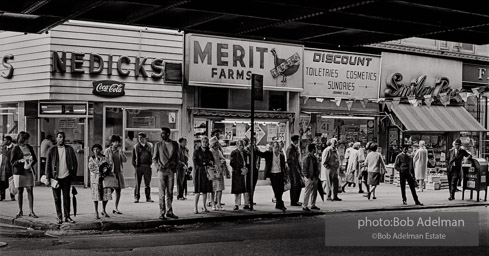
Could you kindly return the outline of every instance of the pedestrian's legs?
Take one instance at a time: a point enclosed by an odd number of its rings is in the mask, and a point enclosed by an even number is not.
[[[403,203],[407,201],[406,194],[405,195],[406,176],[410,174],[400,173],[400,180],[401,194]]]
[[[33,189],[32,185],[31,187],[26,187],[27,194],[28,198],[29,204],[30,213],[33,214],[34,214],[33,208],[34,202]]]
[[[313,185],[313,181],[309,179],[306,179],[305,184],[305,192],[303,200],[303,208],[309,207],[309,201],[312,193]]]
[[[221,203],[222,195],[222,191],[218,191],[216,192],[217,202],[217,207],[220,209],[222,209]]]
[[[115,201],[115,211],[120,212],[118,208],[119,203],[121,198],[121,188],[119,187],[117,188],[115,188],[115,192],[116,196]]]
[[[313,180],[312,190],[311,199],[311,207],[314,207],[316,205],[317,193],[318,180],[317,178]]]
[[[143,174],[141,167],[136,167],[135,170],[135,177],[136,181],[134,191],[134,197],[135,201],[139,201],[140,197],[140,187]]]
[[[152,175],[152,171],[150,166],[145,166],[143,170],[143,174],[145,189],[145,193],[146,199],[148,202],[152,202],[151,197],[151,184],[150,186]]]
[[[165,178],[166,176],[160,171],[158,171],[159,187],[159,200],[160,216],[164,216],[166,214],[165,195],[166,189]]]
[[[194,204],[194,213],[198,213],[198,203],[200,195],[200,193],[194,193],[195,197]]]
[[[250,199],[250,194],[249,192],[245,192],[243,195],[244,199],[244,203],[245,201],[244,205],[249,205]]]
[[[58,182],[59,186],[58,188],[52,188],[54,200],[55,202],[55,206],[58,219],[62,219],[61,199],[61,186]]]
[[[166,201],[168,212],[169,213],[173,213],[172,205],[173,199],[173,193],[174,187],[175,175],[172,171],[167,177],[168,177],[166,183],[167,181],[167,185],[166,190],[167,188],[166,197]]]
[[[100,218],[99,216],[98,205],[98,201],[94,201],[95,216],[97,220],[98,219]]]
[[[410,174],[407,178],[407,181],[409,186],[415,203],[418,204],[419,202],[416,192],[415,183],[414,179]]]
[[[336,173],[331,173],[329,179],[330,177],[332,187],[333,199],[337,199],[338,198],[337,193],[338,195],[338,189],[339,185],[338,174]],[[328,194],[328,198],[329,198],[331,194],[332,193]]]
[[[241,203],[241,194],[235,194],[235,206],[239,206]]]
[[[70,216],[70,195],[71,181],[70,177],[66,177],[68,178],[60,179],[58,180],[62,193],[63,209],[65,218],[69,218]]]
[[[449,195],[451,199],[452,197],[452,189],[453,191],[452,184],[452,174],[450,170],[449,172],[448,170],[447,175],[449,186]]]
[[[183,198],[183,179],[185,174],[185,170],[181,169],[183,170],[178,170],[176,176],[177,182],[177,200]]]
[[[108,215],[106,211],[106,208],[108,201],[102,201],[103,211],[104,214],[105,212],[105,216],[108,217]]]
[[[203,193],[203,207],[204,211],[208,211],[207,206],[207,193]]]
[[[451,181],[449,181],[451,185],[451,198],[455,198],[455,194],[457,187],[458,177],[458,173],[452,173],[451,176]]]
[[[18,202],[19,212],[18,216],[22,216],[23,214],[23,193],[24,189],[23,187],[19,187],[18,190]]]
[[[4,200],[6,195],[6,190],[8,187],[8,180],[6,181],[0,181],[0,201]]]

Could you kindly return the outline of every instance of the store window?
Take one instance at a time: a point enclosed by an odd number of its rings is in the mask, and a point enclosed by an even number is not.
[[[0,104],[0,133],[1,137],[6,136],[11,136],[14,140],[17,136],[18,132],[18,106],[15,102],[14,104]]]

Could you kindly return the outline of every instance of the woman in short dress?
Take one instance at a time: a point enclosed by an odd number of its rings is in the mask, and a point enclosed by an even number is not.
[[[113,211],[114,214],[122,214],[118,208],[121,196],[121,189],[125,188],[125,184],[123,172],[122,173],[123,167],[123,163],[127,161],[127,158],[122,150],[121,137],[117,135],[111,135],[110,146],[103,152],[106,158],[108,163],[112,166],[114,174],[119,182],[118,187],[115,188],[116,195],[115,204],[115,208]]]
[[[370,190],[367,194],[367,198],[370,199],[371,194],[375,200],[376,199],[375,192],[376,188],[380,183],[381,173],[385,173],[385,165],[382,156],[379,152],[376,152],[378,147],[377,143],[371,143],[369,149],[370,151],[367,156],[364,162],[368,169],[368,185],[371,185]]]
[[[213,188],[214,193],[216,193],[217,204],[211,208],[214,210],[223,210],[221,203],[222,196],[222,192],[225,188],[224,177],[226,174],[225,167],[226,169],[226,162],[224,157],[219,149],[219,145],[217,137],[212,137],[210,140],[210,151],[212,152],[214,159],[214,165],[216,170],[217,178],[212,180]]]
[[[103,177],[101,176],[100,167],[103,163],[107,163],[107,159],[102,153],[102,147],[99,143],[92,146],[93,156],[89,158],[89,165],[88,165],[91,175],[91,190],[92,200],[94,201],[95,215],[96,219],[100,219],[98,209],[98,201],[102,201],[103,211],[102,209],[101,215],[108,218],[109,216],[106,211],[106,206],[109,200],[112,200],[112,192],[111,188],[103,188]]]
[[[39,217],[34,213],[33,209],[34,199],[33,195],[34,177],[33,166],[37,163],[37,159],[32,146],[27,143],[30,137],[29,133],[22,131],[17,135],[17,141],[18,145],[14,146],[14,147],[10,156],[10,162],[13,168],[14,186],[18,188],[18,200],[19,212],[16,216],[16,218],[23,216],[23,195],[24,187],[27,191],[27,194],[29,203],[29,207],[30,211],[29,216],[35,218]]]
[[[197,214],[198,212],[198,203],[201,192],[203,199],[203,204],[202,211],[209,212],[206,206],[207,197],[207,193],[212,192],[212,181],[208,180],[207,174],[206,167],[214,165],[214,158],[209,148],[209,141],[208,137],[204,136],[201,140],[201,147],[197,148],[194,152],[193,156],[194,168],[194,184],[195,202],[194,213]]]

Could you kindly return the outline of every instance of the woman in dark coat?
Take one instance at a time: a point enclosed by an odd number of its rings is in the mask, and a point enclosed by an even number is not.
[[[241,140],[237,142],[237,149],[231,152],[231,157],[230,164],[232,168],[232,182],[231,193],[235,195],[235,205],[233,210],[238,210],[241,198],[241,194],[244,194],[245,205],[249,202],[248,199],[248,193],[245,180],[245,176],[250,167],[248,159],[248,155],[244,148],[244,142],[245,141]],[[245,208],[249,207],[247,204]]]
[[[208,137],[204,137],[200,140],[202,141],[202,145],[194,151],[193,158],[194,166],[195,170],[194,175],[194,184],[195,202],[194,213],[197,214],[198,212],[198,204],[200,193],[202,193],[203,199],[203,203],[202,212],[209,212],[206,206],[207,197],[207,193],[212,192],[212,181],[207,178],[207,174],[206,167],[214,165],[214,158],[210,150],[209,145],[209,141]]]
[[[29,137],[30,137],[29,133],[22,131],[18,134],[17,139],[18,145],[14,146],[14,147],[10,156],[10,162],[12,166],[15,186],[18,188],[18,200],[19,212],[16,217],[17,218],[23,216],[23,195],[24,187],[27,191],[27,195],[29,203],[29,207],[30,211],[29,216],[35,218],[39,217],[34,213],[33,209],[34,199],[33,195],[34,177],[33,166],[37,163],[37,159],[32,146],[28,144]]]

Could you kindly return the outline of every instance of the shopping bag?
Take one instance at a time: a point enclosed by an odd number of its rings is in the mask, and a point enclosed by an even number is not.
[[[13,177],[12,175],[9,179],[9,190],[10,194],[15,195],[18,193],[18,189],[15,186]]]

